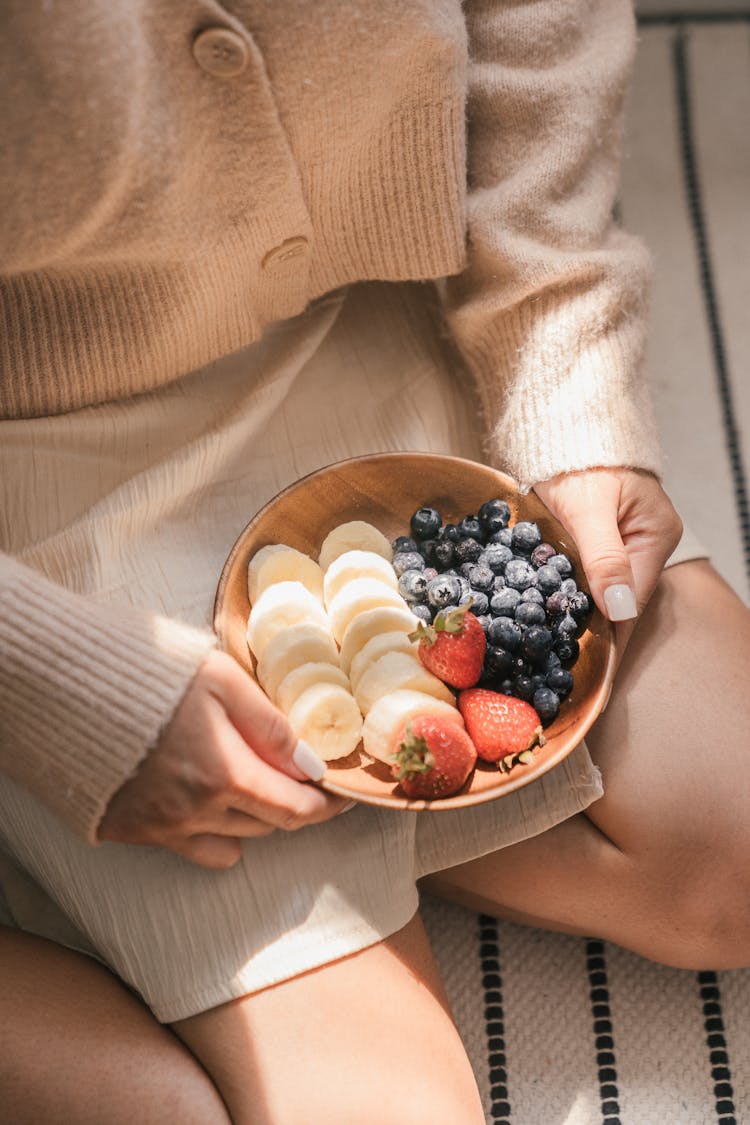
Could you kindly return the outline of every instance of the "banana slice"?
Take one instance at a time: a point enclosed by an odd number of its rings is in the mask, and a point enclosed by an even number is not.
[[[318,624],[302,624],[287,626],[274,635],[273,642],[266,649],[257,664],[256,675],[261,686],[272,701],[276,701],[279,686],[293,669],[309,663],[323,663],[338,667],[338,651],[328,628],[323,628]]]
[[[327,606],[346,583],[361,578],[373,578],[384,582],[396,591],[398,587],[398,580],[390,562],[380,554],[365,550],[350,550],[337,557],[326,570],[324,580],[324,602]]]
[[[272,544],[260,549],[253,557],[248,566],[248,594],[252,604],[268,586],[283,581],[299,581],[323,604],[323,571],[311,557],[296,549],[282,544]]]
[[[378,634],[372,637],[353,658],[349,672],[351,690],[356,693],[359,680],[369,666],[388,652],[401,652],[416,655],[417,651],[417,645],[410,641],[407,632],[392,631]]]
[[[361,676],[354,695],[362,714],[366,716],[378,699],[393,692],[405,689],[421,692],[455,706],[455,697],[448,687],[437,677],[427,670],[416,655],[400,652],[389,652],[370,665]]]
[[[364,721],[362,733],[365,752],[377,760],[389,763],[396,737],[409,720],[416,714],[427,713],[438,715],[463,727],[463,719],[455,704],[451,705],[423,692],[402,689],[383,696],[372,706]]]
[[[275,701],[277,705],[284,713],[288,714],[299,695],[308,688],[320,683],[333,683],[349,691],[349,681],[344,673],[337,667],[330,663],[316,662],[309,662],[291,670],[282,680],[275,693]]]
[[[290,625],[305,623],[319,625],[322,629],[330,631],[328,618],[320,602],[300,581],[282,581],[269,586],[258,598],[250,612],[247,630],[247,642],[256,659],[261,659],[270,640],[282,629]]]
[[[325,762],[351,754],[360,741],[362,730],[362,717],[352,694],[337,684],[321,683],[306,689],[300,694],[288,714],[289,723],[297,736],[307,742]]]
[[[353,659],[371,638],[382,632],[397,631],[408,633],[416,629],[419,619],[405,606],[381,606],[368,610],[357,615],[346,630],[341,640],[340,665],[348,676]]]
[[[341,555],[348,551],[357,550],[371,551],[390,561],[393,553],[389,541],[378,529],[365,521],[355,520],[336,526],[324,539],[319,554],[319,564],[324,571]]]
[[[379,607],[390,606],[407,609],[407,604],[396,589],[374,578],[358,578],[346,584],[332,600],[328,607],[328,614],[334,638],[340,643],[350,623],[360,614]]]

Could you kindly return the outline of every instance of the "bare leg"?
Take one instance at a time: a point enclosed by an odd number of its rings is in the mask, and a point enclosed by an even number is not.
[[[160,1125],[169,1120],[185,1125],[229,1125],[229,1118],[218,1093],[199,1064],[168,1029],[159,1025],[147,1009],[104,968],[89,958],[33,936],[0,926],[0,964],[3,970],[0,997],[0,1120],[15,1125],[39,1125],[40,1121],[62,1125]]]
[[[484,1117],[473,1074],[451,1017],[422,923],[417,916],[403,930],[374,947],[255,994],[247,996],[175,1024],[175,1030],[205,1066],[224,1096],[235,1125],[284,1125],[298,1121],[310,1125],[420,1125],[482,1125]]]
[[[600,935],[653,959],[680,967],[730,968],[750,965],[750,612],[706,562],[691,562],[668,569],[629,646],[608,708],[586,740],[604,776],[605,796],[582,814],[538,837],[424,880],[426,890],[499,916],[570,933]]]

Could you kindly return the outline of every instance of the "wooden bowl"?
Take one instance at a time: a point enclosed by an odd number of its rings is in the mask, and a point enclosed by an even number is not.
[[[419,453],[391,453],[349,459],[321,469],[285,489],[258,512],[241,533],[222,570],[215,601],[214,627],[221,647],[254,676],[254,663],[245,639],[248,614],[247,565],[254,553],[265,545],[278,542],[292,546],[315,557],[326,534],[340,523],[359,518],[372,523],[390,539],[409,532],[409,518],[417,508],[427,505],[438,508],[445,522],[455,522],[476,511],[483,502],[496,496],[506,500],[511,508],[511,523],[521,520],[537,521],[544,539],[571,557],[579,583],[584,577],[577,551],[564,530],[534,494],[520,495],[513,478],[480,464],[454,457]],[[571,695],[562,703],[558,717],[545,731],[546,744],[534,752],[533,763],[515,765],[509,773],[502,773],[493,765],[480,762],[463,790],[451,797],[433,801],[405,799],[383,763],[372,761],[360,748],[348,757],[331,763],[320,785],[333,793],[374,805],[413,810],[458,808],[494,799],[526,785],[559,764],[582,739],[608,701],[615,668],[614,629],[596,608],[580,641],[580,655],[573,670],[575,684]]]

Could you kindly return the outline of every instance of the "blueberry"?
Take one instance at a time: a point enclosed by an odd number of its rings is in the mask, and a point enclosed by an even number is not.
[[[545,726],[552,722],[556,718],[559,711],[559,701],[558,697],[553,690],[548,687],[540,687],[534,692],[532,703],[542,722]]]
[[[436,509],[428,507],[422,507],[413,514],[410,521],[410,529],[415,539],[423,541],[435,537],[440,529],[442,522],[442,518],[440,514]]]
[[[434,552],[439,540],[435,539],[427,539],[418,543],[417,550],[422,556],[426,563],[430,566],[434,564]]]
[[[493,589],[494,579],[494,575],[492,571],[489,567],[477,563],[472,565],[466,577],[473,589],[480,592],[487,593]]]
[[[454,559],[454,544],[448,539],[437,541],[433,551],[433,558],[438,569],[443,570],[449,569],[453,565]]]
[[[540,590],[539,590],[534,587],[528,587],[521,595],[521,602],[533,602],[540,605],[544,605],[544,597]]]
[[[471,601],[473,604],[474,592],[471,586],[467,580],[460,576],[456,576],[459,583],[460,589],[458,604],[461,605],[467,604]]]
[[[520,591],[507,587],[496,592],[490,599],[490,607],[493,613],[499,616],[512,616],[521,600],[521,596]]]
[[[546,683],[557,695],[561,699],[569,695],[572,689],[574,681],[572,673],[560,667],[556,667],[548,672],[546,678]]]
[[[533,551],[542,541],[541,533],[536,523],[524,521],[520,521],[513,526],[512,533],[512,540],[511,545],[514,550],[525,555],[530,555]]]
[[[550,558],[556,554],[555,548],[549,543],[543,542],[533,549],[531,556],[531,561],[534,566],[539,567],[544,565],[548,562]]]
[[[489,608],[489,600],[486,594],[480,591],[473,590],[473,600],[471,610],[476,616],[483,616],[488,614]]]
[[[560,573],[555,567],[549,564],[546,564],[539,567],[536,572],[538,588],[546,595],[549,595],[560,589],[562,579]]]
[[[512,545],[512,532],[509,527],[505,527],[491,534],[488,539],[488,543],[497,544],[504,546],[511,547]]]
[[[425,561],[422,555],[415,551],[413,552],[399,552],[395,554],[392,559],[392,567],[399,578],[405,571],[412,570],[423,570],[425,567]]]
[[[486,649],[484,661],[484,668],[490,675],[500,677],[506,675],[511,669],[513,662],[513,658],[510,652],[503,648],[490,643]]]
[[[423,603],[418,603],[414,604],[410,604],[410,609],[412,613],[427,624],[432,622],[434,615],[434,611],[427,605]]]
[[[550,630],[541,625],[531,625],[524,634],[521,643],[521,654],[535,665],[541,663],[552,646],[553,636]]]
[[[491,534],[507,526],[511,515],[510,508],[506,501],[496,498],[484,502],[477,513],[488,534]]]
[[[451,605],[457,605],[462,592],[460,582],[457,577],[443,575],[439,575],[428,583],[427,592],[427,602],[436,609]]]
[[[529,563],[522,559],[513,559],[506,565],[504,577],[507,585],[520,591],[526,590],[526,588],[535,584],[536,573]]]
[[[542,671],[546,674],[553,670],[555,668],[561,668],[561,663],[560,659],[554,649],[546,654],[545,658],[541,665]]]
[[[547,685],[545,676],[535,672],[531,677],[532,694],[541,688],[546,687]]]
[[[485,634],[486,634],[490,625],[492,621],[492,617],[487,614],[478,614],[477,619],[481,626]]]
[[[469,574],[473,567],[478,564],[471,562],[467,562],[459,564],[458,571],[459,575],[465,578],[469,579]]]
[[[471,537],[467,537],[460,540],[454,546],[454,556],[457,563],[468,562],[476,562],[482,552],[482,544],[477,540]]]
[[[513,659],[512,671],[513,677],[522,676],[532,676],[533,670],[529,662],[524,659],[521,655],[516,655]]]
[[[426,566],[423,573],[428,582],[438,576],[438,572],[436,568],[430,566]]]
[[[414,569],[410,569],[403,572],[400,576],[398,582],[398,589],[404,599],[411,604],[424,601],[426,594],[428,582],[423,570]]]
[[[460,538],[471,538],[484,543],[485,535],[485,531],[478,517],[474,515],[468,515],[459,522],[457,527]]]
[[[522,626],[545,625],[546,621],[546,615],[543,607],[534,602],[520,602],[515,610],[515,621]]]
[[[566,578],[572,576],[573,572],[573,566],[570,560],[565,554],[560,553],[554,555],[549,559],[548,564],[553,567],[558,571],[562,578]]]
[[[504,575],[495,575],[493,585],[493,591],[496,592],[506,588],[506,583]]]
[[[578,622],[569,613],[565,613],[562,617],[555,621],[553,628],[556,638],[574,638],[578,636],[580,632],[580,627]]]
[[[513,694],[519,698],[530,703],[532,699],[534,690],[531,677],[522,675],[518,675],[513,682]]]
[[[490,626],[488,632],[488,638],[491,644],[499,646],[511,652],[515,652],[521,643],[523,633],[521,627],[509,617],[496,617]]]
[[[569,638],[565,637],[555,641],[554,648],[563,666],[570,666],[577,660],[580,650],[578,642],[574,637]]]
[[[546,598],[545,607],[548,614],[553,617],[559,616],[565,613],[569,607],[569,598],[560,590],[556,590]]]
[[[582,622],[586,620],[590,613],[592,608],[591,602],[588,596],[584,591],[579,590],[569,596],[567,609],[570,613],[577,621]]]
[[[412,552],[418,550],[418,545],[415,540],[407,536],[398,536],[391,543],[392,550],[394,554],[401,552],[408,551]]]
[[[458,542],[461,537],[459,533],[458,528],[455,524],[446,524],[440,529],[439,538],[447,540],[453,543]]]
[[[513,690],[514,680],[510,679],[505,679],[499,684],[498,689],[500,693],[508,695],[513,695]]]
[[[494,574],[498,575],[503,573],[508,562],[513,558],[513,554],[510,548],[497,544],[490,544],[484,550],[479,557],[479,562],[483,565],[487,566]]]
[[[578,588],[575,579],[571,578],[564,578],[561,584],[561,589],[566,595],[570,596],[575,593],[576,593]]]

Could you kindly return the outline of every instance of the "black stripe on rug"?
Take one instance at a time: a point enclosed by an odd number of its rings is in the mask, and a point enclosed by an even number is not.
[[[478,919],[486,1033],[489,1086],[491,1101],[491,1122],[495,1125],[509,1125],[511,1110],[508,1093],[504,1019],[498,929],[496,919],[480,914]]]
[[[703,1009],[706,1042],[708,1047],[715,1102],[716,1118],[718,1125],[737,1125],[736,1121],[733,1089],[721,1007],[721,998],[717,975],[712,971],[702,971],[697,974],[699,988]]]
[[[602,1125],[621,1125],[615,1049],[610,1005],[604,943],[600,940],[586,939],[586,961],[590,991],[590,996],[602,1118]]]
[[[687,11],[642,13],[637,16],[638,26],[657,26],[683,24],[687,22],[704,23],[729,23],[744,22],[750,20],[750,8],[746,11],[726,10]]]
[[[680,25],[675,33],[673,43],[673,63],[684,183],[698,261],[703,300],[711,338],[711,344],[726,445],[734,490],[736,507],[747,574],[750,578],[750,508],[740,435],[738,427],[714,280],[696,156],[691,98],[686,26]]]

